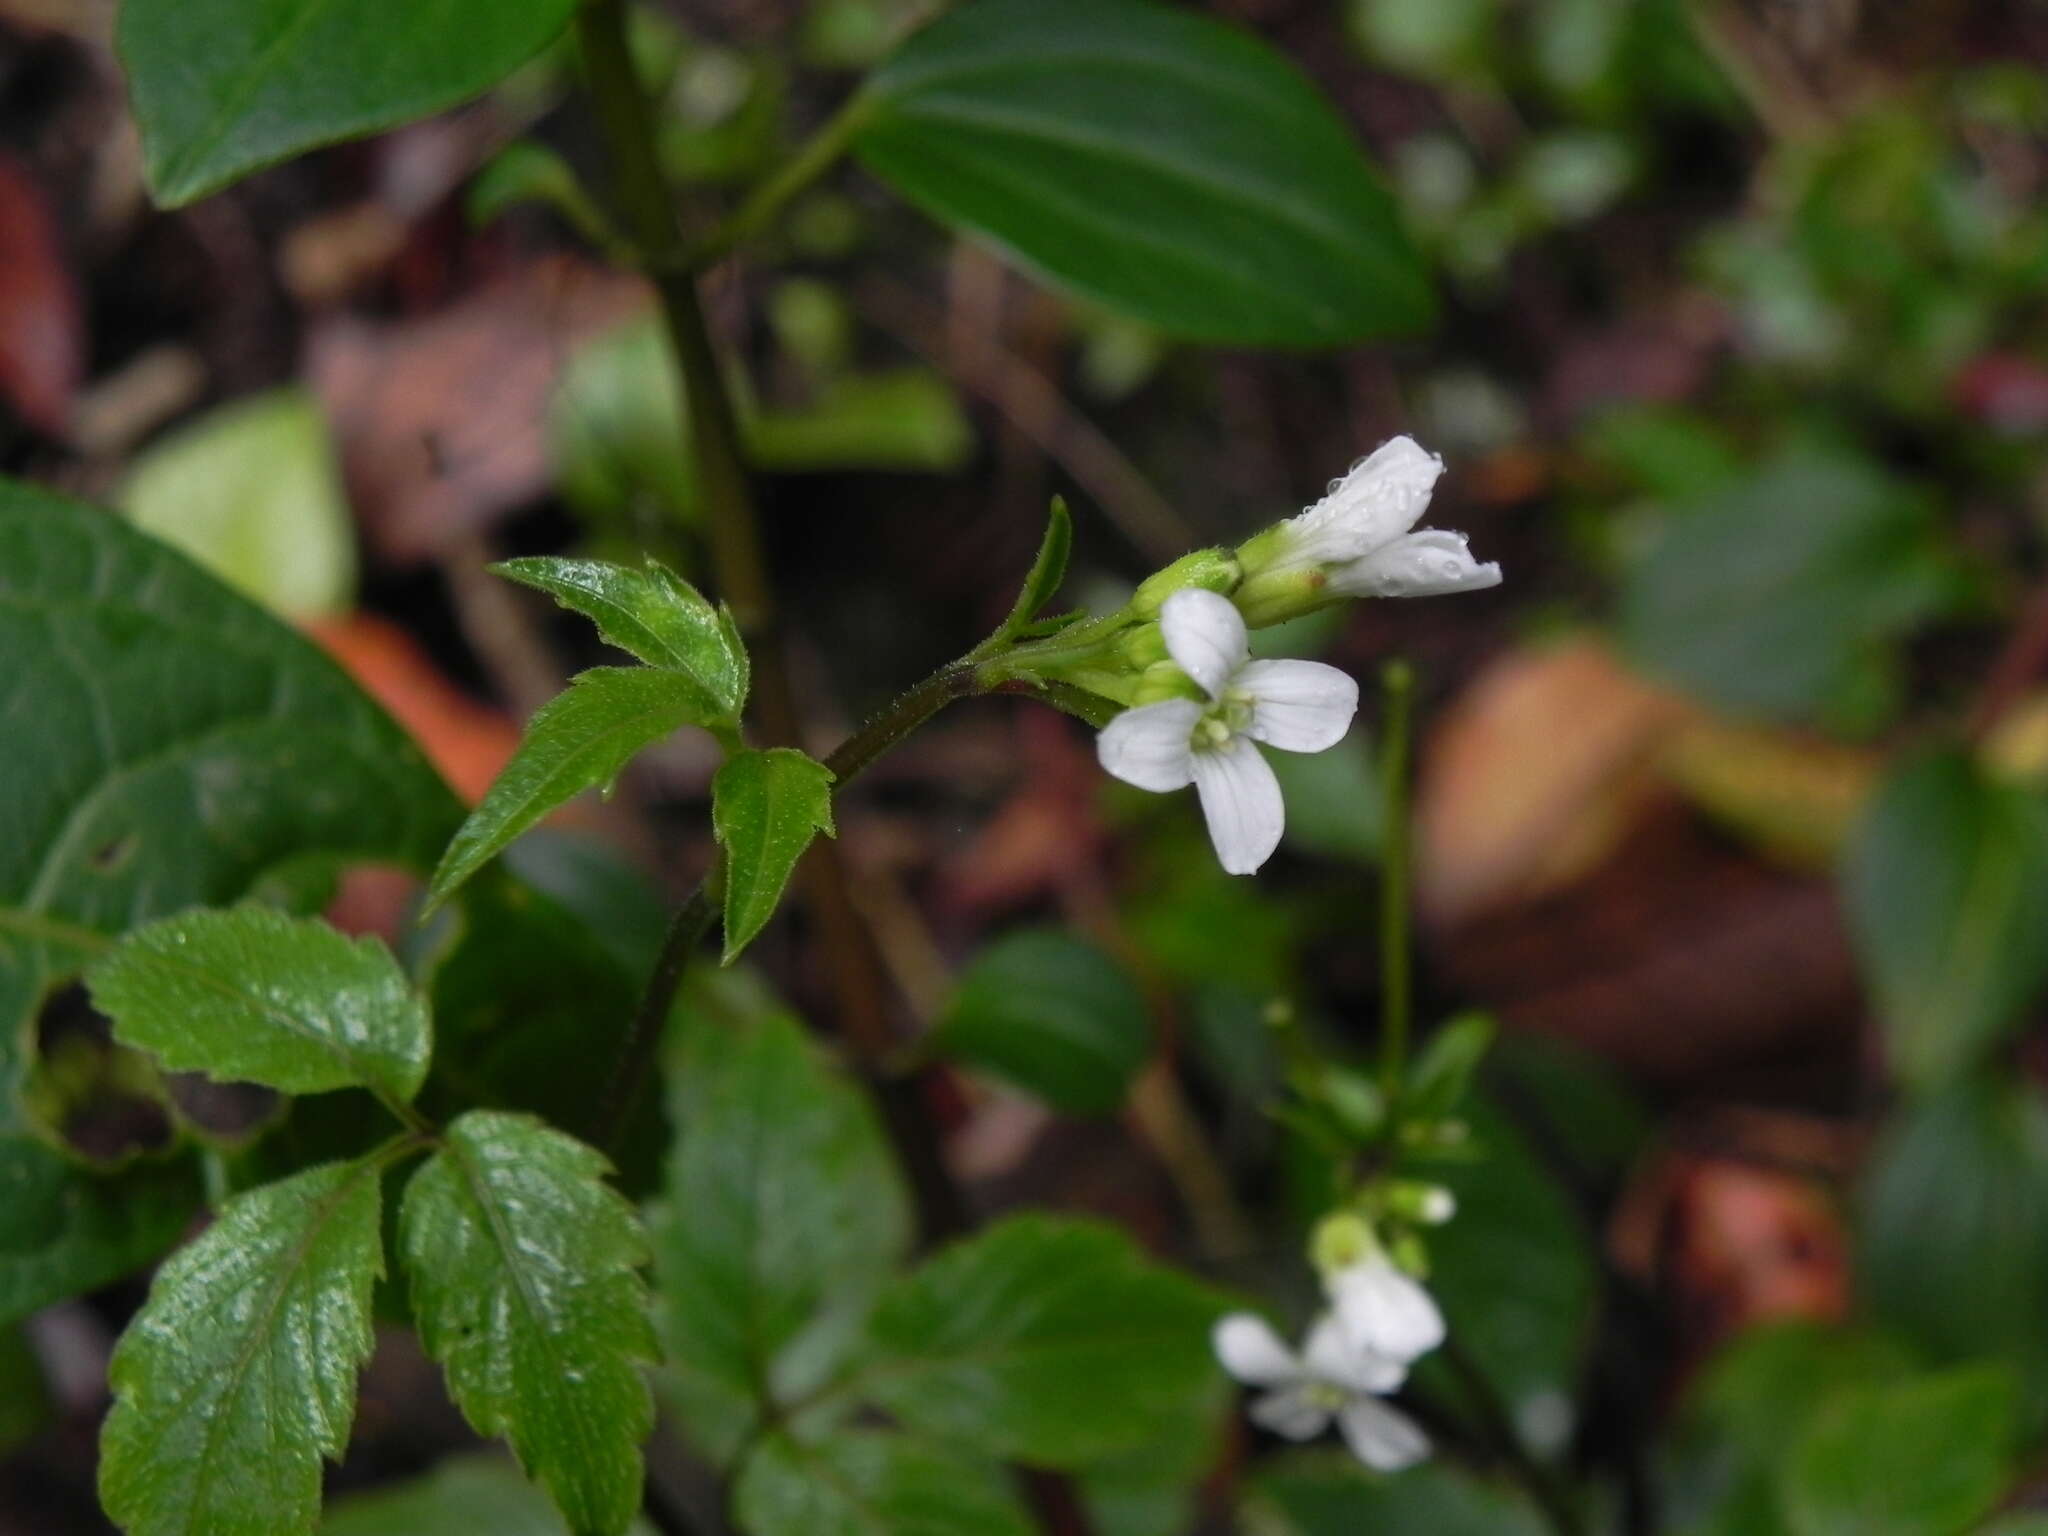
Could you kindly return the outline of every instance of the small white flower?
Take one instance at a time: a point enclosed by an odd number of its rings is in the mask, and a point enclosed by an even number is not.
[[[1246,1312],[1224,1316],[1214,1328],[1213,1345],[1221,1365],[1240,1382],[1264,1389],[1247,1410],[1253,1421],[1271,1432],[1298,1442],[1321,1434],[1334,1418],[1350,1450],[1366,1465],[1382,1472],[1396,1472],[1422,1461],[1431,1451],[1427,1435],[1406,1415],[1379,1399],[1399,1387],[1407,1374],[1404,1363],[1353,1348],[1333,1317],[1325,1316],[1311,1328],[1300,1356],[1290,1349],[1264,1320]]]
[[[1439,1346],[1445,1338],[1445,1324],[1440,1310],[1423,1285],[1399,1269],[1383,1252],[1375,1252],[1326,1275],[1325,1287],[1337,1323],[1350,1347],[1406,1364]]]
[[[1277,847],[1285,818],[1279,783],[1254,742],[1296,752],[1317,752],[1335,745],[1347,732],[1359,701],[1356,681],[1335,667],[1299,660],[1249,660],[1245,621],[1228,598],[1192,587],[1172,594],[1161,608],[1159,623],[1169,656],[1206,695],[1206,700],[1171,699],[1130,709],[1109,722],[1098,738],[1098,754],[1105,771],[1140,788],[1165,793],[1195,783],[1214,846],[1226,872],[1254,873]]]
[[[1281,525],[1278,556],[1260,575],[1324,567],[1331,595],[1405,597],[1475,590],[1497,585],[1502,579],[1498,563],[1473,561],[1463,534],[1433,529],[1411,531],[1428,506],[1433,488],[1444,467],[1441,460],[1404,435],[1388,441],[1331,484],[1323,500]]]

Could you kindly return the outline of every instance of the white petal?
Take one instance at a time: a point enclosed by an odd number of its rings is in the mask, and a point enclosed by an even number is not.
[[[1435,483],[1444,468],[1441,459],[1421,448],[1412,438],[1399,435],[1356,464],[1346,475],[1332,482],[1325,497],[1288,524],[1294,536],[1282,564],[1287,567],[1335,563],[1358,559],[1408,531],[1426,510]]]
[[[1137,787],[1159,793],[1183,788],[1193,780],[1190,739],[1203,707],[1194,700],[1173,699],[1137,707],[1115,717],[1098,733],[1098,758],[1103,768],[1114,776]]]
[[[1239,734],[1222,747],[1197,751],[1192,756],[1193,775],[1214,848],[1225,872],[1236,874],[1255,874],[1278,845],[1284,825],[1284,806],[1277,778],[1250,738]]]
[[[1359,691],[1356,681],[1341,670],[1324,664],[1297,660],[1262,660],[1247,663],[1236,675],[1232,686],[1253,695],[1253,714],[1247,735],[1289,752],[1318,752],[1333,746],[1346,734],[1358,706]]]
[[[1302,1382],[1305,1374],[1302,1362],[1264,1319],[1255,1314],[1240,1312],[1221,1317],[1212,1331],[1212,1344],[1218,1361],[1231,1376],[1248,1385],[1269,1387]]]
[[[1337,1414],[1340,1429],[1349,1448],[1361,1462],[1379,1472],[1396,1472],[1415,1465],[1430,1454],[1431,1444],[1425,1432],[1408,1416],[1376,1399],[1361,1396],[1347,1403]]]
[[[1312,1328],[1304,1346],[1303,1363],[1314,1378],[1333,1384],[1351,1393],[1387,1393],[1398,1389],[1408,1374],[1404,1361],[1356,1347],[1336,1318],[1326,1315]]]
[[[1441,1344],[1446,1332],[1440,1310],[1424,1288],[1380,1254],[1333,1274],[1326,1286],[1339,1324],[1353,1347],[1407,1363]]]
[[[1294,1386],[1263,1394],[1252,1401],[1247,1411],[1252,1421],[1268,1431],[1295,1441],[1307,1440],[1321,1433],[1330,1422],[1331,1412],[1313,1386]]]
[[[1171,595],[1161,608],[1159,623],[1168,652],[1176,664],[1213,698],[1220,696],[1225,683],[1248,658],[1246,624],[1234,604],[1215,592],[1189,587]]]
[[[1445,530],[1427,529],[1412,533],[1332,571],[1328,590],[1345,596],[1412,597],[1476,590],[1498,585],[1503,577],[1497,562],[1478,563],[1470,556],[1465,535]]]

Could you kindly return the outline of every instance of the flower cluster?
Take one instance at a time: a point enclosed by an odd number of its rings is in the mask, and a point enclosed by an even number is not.
[[[1132,660],[1147,660],[1143,646],[1163,647],[1165,658],[1149,666],[1138,703],[1109,722],[1098,739],[1099,760],[1109,773],[1140,788],[1161,793],[1195,785],[1219,860],[1228,873],[1253,874],[1276,849],[1285,819],[1279,784],[1256,744],[1297,752],[1319,752],[1337,744],[1347,732],[1359,700],[1355,682],[1334,668],[1307,661],[1250,660],[1246,628],[1274,624],[1347,596],[1415,596],[1489,588],[1502,579],[1498,564],[1474,562],[1460,533],[1414,527],[1427,505],[1443,463],[1406,436],[1393,439],[1359,462],[1315,505],[1246,542],[1236,552],[1200,551],[1166,569],[1140,589],[1138,609],[1157,612],[1157,627],[1132,636]],[[1161,689],[1171,696],[1145,701],[1142,693]]]

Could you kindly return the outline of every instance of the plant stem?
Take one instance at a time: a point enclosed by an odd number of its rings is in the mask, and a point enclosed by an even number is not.
[[[738,207],[690,248],[688,264],[693,270],[705,270],[767,226],[786,204],[821,177],[843,157],[861,124],[861,112],[865,98],[857,94],[815,131],[788,161],[744,198]]]
[[[1536,1458],[1525,1445],[1497,1388],[1455,1334],[1441,1346],[1440,1354],[1462,1387],[1469,1405],[1481,1420],[1483,1430],[1516,1479],[1534,1501],[1557,1536],[1583,1536],[1584,1525],[1569,1488],[1553,1469]]]
[[[1410,735],[1414,676],[1408,662],[1396,659],[1382,669],[1383,733],[1381,760],[1382,818],[1380,943],[1381,953],[1381,1037],[1382,1091],[1390,1107],[1398,1099],[1405,1070],[1411,1010],[1410,933],[1410,808],[1408,803]]]

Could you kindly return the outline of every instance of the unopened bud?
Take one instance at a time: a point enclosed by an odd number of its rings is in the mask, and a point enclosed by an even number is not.
[[[1433,1226],[1447,1223],[1456,1213],[1456,1200],[1452,1193],[1440,1185],[1406,1180],[1390,1182],[1385,1188],[1383,1195],[1385,1209],[1391,1214],[1412,1222]]]
[[[1363,1262],[1380,1251],[1380,1245],[1369,1224],[1361,1216],[1349,1211],[1339,1211],[1324,1217],[1311,1232],[1309,1256],[1314,1267],[1326,1278]]]
[[[1173,661],[1167,660],[1148,666],[1141,675],[1132,694],[1131,703],[1135,707],[1171,699],[1201,699],[1205,697],[1198,686]]]
[[[1191,552],[1155,573],[1140,584],[1130,603],[1131,610],[1145,618],[1155,618],[1169,596],[1182,589],[1197,588],[1227,594],[1237,585],[1242,573],[1237,558],[1219,547]]]

